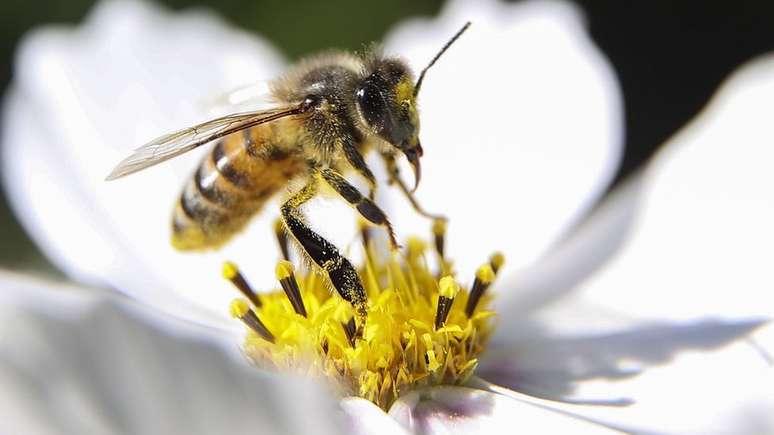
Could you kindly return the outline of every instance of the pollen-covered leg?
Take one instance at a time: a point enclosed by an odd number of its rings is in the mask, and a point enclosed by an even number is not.
[[[394,157],[387,155],[383,155],[386,163],[389,180],[389,184],[397,184],[398,188],[402,192],[409,202],[414,210],[420,215],[435,220],[448,220],[445,216],[428,212],[418,203],[412,192],[404,182],[400,176],[400,172]]]
[[[334,245],[315,232],[305,223],[299,207],[313,197],[317,192],[317,183],[313,180],[282,205],[281,210],[282,217],[287,228],[304,251],[315,264],[325,271],[340,296],[354,307],[361,318],[365,319],[367,308],[365,291],[353,266],[338,250]]]
[[[322,177],[339,195],[356,208],[356,209],[365,219],[374,224],[383,226],[387,229],[391,245],[395,250],[399,248],[392,226],[383,211],[372,201],[364,196],[342,176],[330,169],[325,169],[320,172]]]

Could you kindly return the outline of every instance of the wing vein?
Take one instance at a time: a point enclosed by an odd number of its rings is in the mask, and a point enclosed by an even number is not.
[[[192,150],[200,146],[236,132],[285,117],[302,114],[305,110],[303,105],[237,113],[228,115],[201,123],[194,126],[161,136],[138,148],[129,156],[120,162],[107,177],[106,180],[112,180],[126,176],[163,162]]]

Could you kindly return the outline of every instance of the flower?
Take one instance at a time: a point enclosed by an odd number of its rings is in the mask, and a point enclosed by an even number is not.
[[[754,256],[734,269],[722,247],[749,248],[773,213],[760,203],[762,184],[728,184],[729,195],[696,202],[707,186],[692,181],[694,163],[706,159],[703,149],[678,171],[671,155],[698,137],[711,142],[737,133],[734,115],[748,112],[749,103],[728,96],[751,96],[747,76],[730,83],[713,107],[733,106],[730,122],[722,110],[710,111],[678,137],[648,171],[611,195],[579,228],[573,228],[600,195],[616,166],[620,144],[619,98],[609,68],[584,35],[577,10],[560,2],[515,4],[451,2],[438,20],[406,22],[387,38],[387,51],[404,54],[412,65],[422,65],[461,22],[472,20],[479,33],[471,32],[453,50],[466,62],[440,62],[425,82],[421,98],[427,175],[419,194],[427,208],[442,210],[452,218],[448,246],[460,271],[472,271],[497,242],[509,258],[510,269],[502,271],[495,305],[501,321],[477,373],[466,386],[437,386],[405,393],[389,408],[389,416],[367,401],[348,397],[341,405],[352,424],[366,431],[406,428],[414,430],[512,428],[517,424],[568,431],[591,421],[622,429],[694,432],[708,428],[766,428],[769,423],[771,367],[748,343],[738,341],[756,331],[753,344],[769,348],[762,320],[772,316],[760,294],[772,281],[763,268],[730,295],[715,290],[764,256]],[[177,320],[77,294],[70,304],[43,284],[5,277],[10,325],[12,367],[33,367],[32,375],[4,370],[2,379],[26,400],[11,402],[21,415],[64,418],[56,395],[35,395],[35,383],[47,369],[30,362],[68,361],[58,378],[94,394],[73,404],[81,412],[102,411],[79,423],[94,421],[109,427],[180,420],[175,408],[164,408],[158,415],[143,407],[157,383],[170,402],[187,404],[202,396],[202,407],[226,423],[232,411],[252,429],[276,424],[277,431],[298,429],[298,414],[314,422],[337,424],[321,395],[296,389],[294,381],[243,370],[237,361],[219,356],[234,338],[222,317],[228,296],[217,270],[225,257],[273,268],[275,244],[265,215],[222,253],[184,257],[167,247],[166,216],[193,158],[174,161],[118,184],[101,183],[108,169],[132,147],[155,134],[197,121],[197,105],[214,91],[277,75],[281,60],[264,42],[233,30],[203,11],[175,17],[142,2],[104,2],[82,28],[41,30],[25,40],[20,51],[16,80],[5,106],[3,177],[15,207],[33,236],[54,262],[75,279],[87,284],[112,286],[171,315],[219,326],[222,330],[188,326]],[[760,224],[735,229],[747,238],[718,237],[720,251],[701,258],[704,246],[680,240],[695,228],[662,217],[675,209],[693,213],[700,205],[711,211],[755,211]],[[715,261],[701,285],[702,295],[714,295],[716,300],[679,295],[670,283],[685,273],[671,268],[678,258],[688,268],[698,258]],[[93,365],[107,369],[109,378],[142,389],[128,406],[108,399],[110,410],[98,406],[112,388],[78,369]],[[400,198],[382,196],[376,201],[387,206],[397,230],[422,228]],[[330,225],[349,211],[333,209],[314,214],[335,241],[348,241],[347,226]],[[634,294],[643,267],[666,267],[663,278]],[[636,205],[637,191],[644,200],[642,218],[624,249],[622,239]],[[24,348],[41,323],[42,334],[63,347]],[[629,407],[591,406],[595,398],[615,406],[618,390],[637,401]],[[264,289],[269,270],[249,273],[249,280]],[[248,411],[280,410],[269,425]],[[587,291],[570,294],[578,282],[602,266],[609,267],[583,283]],[[727,213],[715,226],[725,228],[743,214]],[[234,374],[221,382],[206,377],[221,371]],[[245,378],[249,384],[236,401],[232,395]],[[105,338],[92,339],[81,331],[104,331]],[[270,388],[278,402],[254,394]],[[148,347],[129,338],[150,335]],[[574,300],[595,292],[606,295],[579,302]],[[710,375],[718,394],[705,393]],[[129,353],[109,359],[114,346]],[[738,193],[748,194],[746,201],[729,202]],[[670,252],[673,245],[685,249],[679,258]],[[747,173],[766,181],[766,170]],[[56,391],[56,384],[43,383],[43,391]],[[669,300],[671,316],[660,316]],[[645,370],[649,365],[668,362],[665,367]],[[760,157],[760,147],[747,154]]]
[[[212,116],[205,113],[216,95],[244,85],[272,79],[283,73],[281,55],[260,39],[232,29],[214,17],[199,10],[174,16],[141,2],[108,2],[97,8],[81,29],[47,28],[26,37],[18,54],[16,81],[6,106],[9,122],[20,127],[7,132],[5,141],[30,153],[13,157],[3,171],[11,199],[36,242],[57,266],[83,283],[112,286],[162,310],[185,317],[209,318],[222,328],[232,324],[222,309],[229,301],[229,293],[210,290],[223,287],[219,268],[225,258],[265,265],[263,270],[245,271],[256,288],[273,288],[274,249],[259,249],[255,246],[276,246],[271,225],[279,205],[269,205],[240,238],[213,255],[181,255],[168,244],[171,205],[205,148],[118,182],[104,183],[105,175],[132,149],[163,132],[185,127]],[[619,98],[609,67],[594,49],[579,24],[578,11],[562,3],[532,3],[510,8],[493,1],[475,6],[453,1],[438,20],[405,22],[385,38],[385,50],[405,57],[418,70],[467,19],[475,25],[429,73],[419,101],[422,117],[422,140],[427,150],[418,197],[427,209],[442,211],[455,219],[450,222],[448,252],[466,252],[455,256],[459,270],[474,271],[491,252],[494,241],[504,249],[511,268],[527,264],[547,249],[599,196],[616,168],[620,152]],[[506,232],[494,225],[480,225],[484,214],[495,207],[502,193],[482,186],[497,185],[505,173],[514,177],[509,185],[514,203],[526,203],[534,210]],[[312,222],[340,247],[353,239],[354,220],[337,226],[327,224],[352,215],[348,206],[330,201],[313,204]],[[399,238],[405,238],[428,226],[393,189],[383,186],[376,201],[388,210]],[[459,189],[449,189],[451,179],[475,168],[477,193],[460,198]],[[462,60],[483,52],[477,48],[498,39],[509,41],[509,55],[494,49],[476,62]],[[69,232],[49,224],[47,216],[56,201],[58,220]],[[519,158],[493,158],[519,149]],[[47,174],[28,183],[28,171]],[[374,172],[382,169],[380,161],[369,163]],[[561,130],[553,127],[557,119],[566,124]],[[542,41],[539,48],[528,40],[537,37]],[[40,116],[51,121],[41,129]],[[81,246],[76,260],[72,246]],[[582,137],[586,143],[581,148],[575,142]],[[454,229],[476,228],[476,233]],[[522,120],[513,129],[514,117]],[[510,80],[518,72],[521,80]]]

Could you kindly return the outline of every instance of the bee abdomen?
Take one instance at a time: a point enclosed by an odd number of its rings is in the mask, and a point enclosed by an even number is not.
[[[268,160],[248,151],[256,144],[243,140],[238,134],[217,143],[213,149],[186,184],[174,211],[172,223],[172,243],[175,248],[181,250],[202,250],[218,248],[243,229],[249,221],[277,191],[281,189],[287,179],[287,169],[292,168],[295,173],[295,160],[287,156],[279,160]]]

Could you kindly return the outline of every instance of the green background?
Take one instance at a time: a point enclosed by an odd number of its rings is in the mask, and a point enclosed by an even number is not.
[[[443,2],[439,0],[399,0],[372,2],[355,0],[297,1],[275,0],[236,0],[212,1],[164,0],[161,3],[175,10],[204,6],[215,10],[237,26],[260,33],[272,41],[292,59],[326,48],[360,49],[366,43],[380,40],[393,24],[408,16],[434,16],[441,9]],[[5,0],[0,3],[0,53],[1,59],[0,84],[4,92],[12,78],[13,57],[16,45],[23,34],[38,25],[49,23],[77,23],[84,18],[95,2],[91,0],[45,0],[39,1]],[[38,251],[15,219],[3,194],[0,198],[0,267],[55,272]]]

